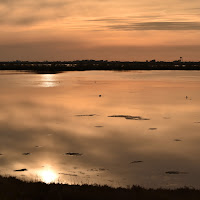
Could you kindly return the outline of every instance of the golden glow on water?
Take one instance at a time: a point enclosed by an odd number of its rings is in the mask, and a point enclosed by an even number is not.
[[[41,171],[39,174],[43,182],[48,183],[46,184],[50,183],[55,182],[58,177],[56,173],[52,170],[48,169]]]
[[[200,188],[200,183],[196,177],[200,177],[199,141],[200,121],[200,72],[196,71],[131,71],[127,72],[99,71],[92,71],[88,72],[67,72],[54,75],[28,74],[18,74],[0,75],[0,130],[0,160],[1,164],[0,169],[2,174],[12,174],[19,177],[34,178],[36,174],[39,179],[46,183],[61,181],[71,184],[88,183],[106,184],[113,186],[125,186],[134,184],[149,187],[181,187],[189,185]],[[151,120],[135,120],[122,117],[107,117],[115,115],[140,116]],[[58,83],[57,87],[48,87],[44,80]],[[164,173],[169,171],[187,172],[175,175]],[[31,153],[26,155],[23,153]]]

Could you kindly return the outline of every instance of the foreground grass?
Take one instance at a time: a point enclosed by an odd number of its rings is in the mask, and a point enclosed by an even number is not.
[[[114,200],[130,200],[128,199],[137,200],[170,200],[200,200],[200,190],[191,189],[187,188],[183,188],[174,190],[164,189],[145,189],[138,186],[134,186],[130,189],[120,188],[112,188],[107,186],[91,185],[77,185],[55,184],[47,184],[39,182],[27,182],[19,180],[13,177],[0,177],[0,200],[53,200],[61,200],[65,199],[70,200],[80,199],[81,200]]]

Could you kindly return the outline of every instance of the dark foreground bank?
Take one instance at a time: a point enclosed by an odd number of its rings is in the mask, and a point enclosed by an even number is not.
[[[188,200],[200,200],[200,190],[197,190],[189,188],[183,188],[174,190],[162,189],[145,189],[138,186],[134,186],[130,189],[120,188],[112,188],[107,186],[89,185],[77,185],[55,184],[47,184],[39,182],[34,183],[32,182],[24,182],[12,177],[0,177],[0,199],[3,200],[54,200],[52,199],[60,200],[64,199],[73,200],[77,199],[82,200],[128,200],[130,199],[135,200]]]

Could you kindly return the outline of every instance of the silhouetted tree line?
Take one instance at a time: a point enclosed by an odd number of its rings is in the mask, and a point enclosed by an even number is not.
[[[47,61],[41,62],[17,61],[9,62],[0,62],[0,70],[29,70],[43,73],[48,72],[57,73],[55,72],[70,71],[76,71],[97,70],[200,70],[200,62],[182,62],[178,61],[170,62],[165,62],[161,61],[157,62],[155,60],[143,62],[128,62],[100,60],[96,61],[97,60],[78,60],[76,61],[61,61],[51,62]]]

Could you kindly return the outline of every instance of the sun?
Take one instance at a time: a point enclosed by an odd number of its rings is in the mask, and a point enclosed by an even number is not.
[[[43,170],[45,171],[41,171],[40,175],[42,179],[42,181],[48,184],[52,182],[56,182],[55,181],[57,178],[57,174],[51,170]]]

